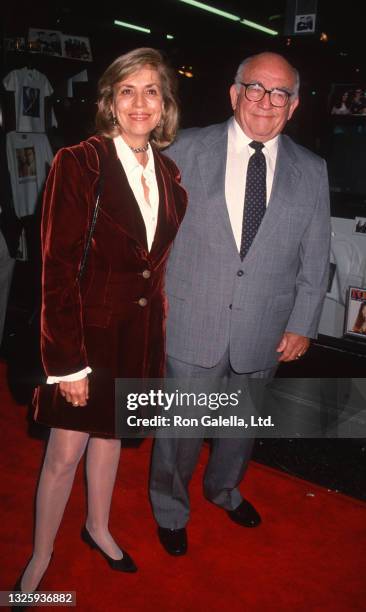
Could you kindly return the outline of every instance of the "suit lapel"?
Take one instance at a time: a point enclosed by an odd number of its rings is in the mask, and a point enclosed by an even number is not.
[[[296,160],[290,148],[286,139],[280,136],[279,140],[276,165],[271,195],[268,207],[268,212],[272,210],[276,211],[280,205],[287,207],[294,200],[297,187],[301,174],[301,169],[296,165]]]
[[[237,247],[232,229],[226,201],[225,190],[225,181],[228,139],[228,123],[220,125],[221,131],[214,140],[206,145],[206,150],[201,153],[198,157],[198,164],[201,177],[207,195],[207,199],[210,209],[209,213],[211,218],[218,218],[225,233],[236,253]]]
[[[284,214],[288,214],[292,210],[294,201],[296,201],[296,193],[299,180],[301,175],[301,171],[297,164],[294,156],[288,142],[284,137],[280,136],[279,140],[276,164],[271,194],[268,206],[256,236],[252,244],[244,261],[247,262],[266,242],[266,238],[275,232],[279,233]]]

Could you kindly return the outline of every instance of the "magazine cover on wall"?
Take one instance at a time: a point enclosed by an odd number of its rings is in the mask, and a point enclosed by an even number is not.
[[[89,39],[88,37],[82,37],[65,34],[62,35],[62,56],[71,59],[75,59],[81,61],[92,61],[92,56]]]
[[[330,95],[330,113],[333,115],[352,115],[357,116],[362,115],[366,116],[366,84],[356,84],[333,84]]]
[[[366,237],[366,218],[362,217],[356,217],[355,219],[355,223],[353,231],[353,233],[361,235]]]
[[[37,53],[62,57],[62,52],[61,37],[62,35],[60,31],[44,30],[37,28],[30,28],[28,34],[28,42],[29,52]]]
[[[346,307],[345,322],[345,326],[344,335],[357,337],[363,340],[366,340],[366,287],[356,287],[350,286],[349,288]]]

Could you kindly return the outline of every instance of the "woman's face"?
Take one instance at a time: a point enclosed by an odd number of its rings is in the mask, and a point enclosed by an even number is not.
[[[137,147],[147,144],[151,131],[156,127],[160,120],[163,108],[163,102],[161,80],[158,71],[147,64],[146,66],[126,77],[114,86],[114,97],[111,109],[118,122],[121,134],[129,145]]]

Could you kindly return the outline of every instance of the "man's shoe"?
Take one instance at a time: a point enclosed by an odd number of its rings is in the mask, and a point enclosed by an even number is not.
[[[229,518],[236,523],[242,526],[249,527],[254,527],[258,526],[261,522],[261,517],[253,506],[248,500],[243,499],[241,503],[236,509],[231,511],[227,511]]]
[[[158,533],[159,539],[164,549],[171,555],[176,556],[180,556],[186,554],[187,550],[187,534],[185,528],[173,529],[163,528],[159,526],[158,529]]]

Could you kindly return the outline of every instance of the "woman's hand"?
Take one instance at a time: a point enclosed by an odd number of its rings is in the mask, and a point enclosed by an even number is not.
[[[89,397],[89,390],[88,377],[86,376],[80,380],[69,382],[60,382],[59,386],[61,394],[66,400],[74,406],[85,406]]]

